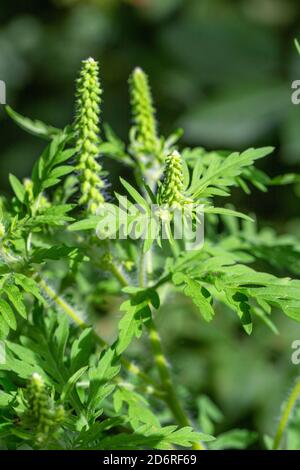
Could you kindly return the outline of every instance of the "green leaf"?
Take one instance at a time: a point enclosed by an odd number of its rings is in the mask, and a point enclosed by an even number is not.
[[[209,442],[214,440],[214,437],[209,435],[193,431],[191,427],[178,428],[177,426],[168,426],[150,431],[146,426],[141,426],[139,430],[132,434],[124,433],[104,437],[98,444],[97,449],[106,450],[132,450],[153,449],[170,450],[174,448],[173,446],[176,445],[183,447],[191,447],[194,442]]]
[[[253,326],[252,321],[251,312],[251,308],[248,301],[249,300],[247,296],[238,292],[233,294],[226,292],[228,301],[230,306],[236,311],[247,334],[251,335]]]
[[[60,166],[53,169],[50,174],[49,177],[49,178],[54,179],[58,179],[73,172],[74,168],[75,167],[63,165],[65,166]]]
[[[220,423],[224,419],[224,415],[208,396],[202,395],[197,401],[199,413],[198,421],[201,429],[208,434],[213,434],[215,430],[215,423]]]
[[[57,134],[61,133],[61,130],[51,126],[47,125],[41,121],[37,120],[33,120],[23,116],[15,111],[9,106],[6,106],[6,111],[9,116],[15,121],[17,125],[23,129],[31,134],[47,139],[51,139]]]
[[[8,297],[10,301],[21,316],[26,319],[27,318],[27,314],[26,309],[24,302],[23,297],[20,290],[17,286],[13,285],[4,285],[4,290]]]
[[[116,346],[116,353],[119,355],[125,351],[134,337],[140,338],[143,326],[151,317],[151,311],[149,305],[150,300],[147,292],[143,291],[130,298],[121,305],[120,310],[126,312],[119,323],[119,334]]]
[[[209,442],[214,440],[214,437],[203,433],[195,432],[192,428],[188,426],[177,429],[177,426],[168,426],[162,429],[157,433],[160,434],[160,432],[163,436],[159,444],[156,448],[162,449],[166,448],[168,450],[170,445],[176,445],[184,447],[189,447],[195,442]]]
[[[220,188],[232,185],[236,183],[236,177],[242,174],[245,168],[253,165],[254,161],[264,157],[272,152],[274,148],[268,147],[257,149],[251,148],[242,153],[235,152],[224,158],[211,158],[210,163],[201,177],[199,182],[194,179],[194,182],[190,188],[189,193],[195,198],[204,197],[208,197],[212,194],[211,192],[215,187]]]
[[[17,177],[12,174],[9,174],[9,180],[12,187],[16,196],[22,204],[23,202],[24,204],[26,193],[25,189],[23,185],[19,180]]]
[[[78,248],[74,247],[69,247],[65,245],[57,245],[50,248],[39,248],[35,249],[31,258],[31,262],[40,264],[46,260],[59,260],[65,258],[71,258],[78,253]]]
[[[61,363],[65,362],[64,361],[64,357],[68,339],[69,335],[69,323],[67,318],[65,315],[58,318],[58,325],[55,331],[53,339],[55,343],[56,349],[56,355]]]
[[[102,219],[102,217],[100,216],[93,216],[91,217],[74,223],[69,226],[68,229],[70,231],[77,231],[94,230]]]
[[[89,369],[89,377],[90,383],[88,401],[88,407],[90,411],[91,416],[94,416],[94,411],[99,408],[103,400],[114,391],[115,385],[111,382],[114,377],[119,373],[120,367],[116,362],[116,357],[114,349],[108,349],[103,355],[98,363],[96,367]]]
[[[0,408],[4,408],[8,407],[10,403],[14,400],[14,396],[1,390],[0,391]]]
[[[251,222],[254,222],[254,220],[250,217],[240,212],[233,210],[225,208],[212,207],[208,206],[204,206],[204,212],[207,213],[223,215],[230,216],[238,217]]]
[[[74,220],[74,219],[66,214],[73,209],[74,205],[70,204],[62,204],[56,205],[45,209],[41,214],[34,217],[28,222],[33,226],[43,225],[47,225],[60,226],[65,225],[66,222],[70,222]]]
[[[16,330],[17,325],[14,313],[12,309],[8,303],[5,300],[1,299],[0,300],[0,312],[6,322],[11,329]]]
[[[85,366],[75,372],[68,380],[63,389],[61,396],[61,401],[65,401],[66,399],[71,393],[76,384],[82,375],[87,371],[88,367],[89,366]]]
[[[24,346],[10,341],[6,341],[6,348],[14,353],[15,357],[19,358],[25,364],[33,366],[37,365],[37,361],[38,359],[36,353],[28,348]]]
[[[118,388],[114,394],[114,405],[116,413],[120,414],[124,403],[128,405],[127,413],[129,421],[134,430],[138,430],[141,424],[146,424],[153,428],[159,428],[160,426],[158,418],[151,411],[146,399],[136,392],[130,389],[128,389],[124,388]]]
[[[150,212],[150,208],[146,200],[140,195],[136,189],[123,179],[121,177],[120,180],[121,182],[128,192],[137,203],[137,204],[145,209],[148,214]]]
[[[72,372],[74,372],[81,368],[86,364],[87,364],[93,347],[93,328],[86,328],[80,335],[78,339],[75,339],[72,345],[70,355],[71,364],[71,368]]]
[[[27,277],[24,275],[19,273],[15,273],[14,275],[15,283],[21,287],[22,287],[24,291],[32,295],[38,299],[41,303],[45,304],[45,300],[40,293],[40,290],[38,284],[31,278]]]
[[[223,433],[218,436],[215,441],[209,444],[210,450],[215,450],[236,449],[247,449],[251,445],[257,441],[257,434],[258,433],[242,429],[235,429]]]
[[[71,167],[63,166],[61,171],[57,165],[74,155],[76,149],[71,149],[63,150],[69,139],[69,135],[65,133],[60,133],[53,138],[50,144],[46,147],[41,156],[34,166],[32,173],[33,192],[36,199],[42,191],[55,185],[59,182],[61,177],[70,173],[72,167]]]
[[[7,323],[2,315],[0,313],[0,339],[6,338],[8,334],[10,329]]]
[[[75,148],[71,148],[69,149],[61,150],[56,153],[55,154],[53,158],[52,165],[52,166],[57,165],[66,161],[70,159],[75,155],[76,151],[76,149]],[[69,167],[62,167],[65,168],[73,168],[68,166]]]
[[[198,282],[181,273],[175,273],[172,279],[175,285],[180,287],[185,295],[191,298],[194,303],[198,308],[200,313],[204,320],[208,322],[211,321],[214,315],[214,310],[211,304],[211,296],[209,292]]]

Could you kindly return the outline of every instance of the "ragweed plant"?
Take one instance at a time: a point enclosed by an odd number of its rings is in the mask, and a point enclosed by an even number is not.
[[[293,321],[300,322],[300,280],[279,276],[282,271],[296,279],[299,275],[300,243],[295,237],[277,236],[271,229],[257,229],[254,219],[221,202],[234,187],[250,193],[251,185],[264,192],[272,185],[296,180],[282,175],[273,179],[254,167],[256,161],[272,153],[272,148],[249,149],[241,153],[207,152],[201,148],[183,148],[178,144],[179,132],[165,139],[159,135],[148,79],[141,69],[135,69],[130,79],[132,121],[128,146],[119,139],[109,126],[100,126],[101,94],[98,64],[94,59],[84,60],[76,86],[76,118],[62,130],[24,117],[7,107],[8,115],[24,129],[48,141],[29,178],[21,182],[15,175],[9,177],[14,196],[10,198],[2,196],[0,202],[0,333],[5,345],[5,358],[0,365],[0,441],[3,448],[18,449],[24,446],[34,449],[169,449],[187,447],[197,450],[245,447],[256,444],[257,436],[254,431],[236,429],[224,434],[217,434],[215,424],[221,420],[222,412],[204,395],[196,404],[183,399],[157,326],[161,305],[166,304],[169,296],[186,296],[199,312],[199,322],[210,322],[223,308],[234,313],[246,334],[250,335],[256,322],[261,321],[273,331],[278,332],[271,315],[274,310],[279,310]],[[289,443],[291,417],[299,396],[298,382],[284,409],[277,432],[266,439],[266,446],[278,448]],[[121,178],[123,191],[104,190],[102,167],[106,157],[117,161],[120,171],[126,166],[133,171],[131,181]],[[117,312],[118,325],[107,340],[98,324],[97,315]],[[142,342],[151,345],[154,356],[133,353],[132,342],[137,346]],[[187,236],[198,231],[206,237],[191,244]],[[255,270],[262,260],[267,272]],[[181,223],[183,228],[179,237],[173,234]],[[112,309],[104,300],[113,299]]]

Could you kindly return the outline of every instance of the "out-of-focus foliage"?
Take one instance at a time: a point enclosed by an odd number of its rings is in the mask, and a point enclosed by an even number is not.
[[[154,89],[163,117],[163,128],[175,123],[185,126],[187,143],[202,144],[209,147],[236,148],[262,142],[281,143],[280,157],[284,163],[297,164],[300,158],[300,145],[297,131],[300,120],[299,108],[291,105],[290,94],[291,82],[300,70],[299,60],[291,42],[300,30],[300,12],[297,0],[250,0],[246,1],[194,0],[127,0],[53,0],[41,8],[40,2],[34,1],[29,5],[3,5],[0,38],[0,77],[7,82],[9,104],[21,103],[24,113],[35,114],[37,105],[43,112],[43,117],[57,125],[65,121],[72,112],[70,96],[73,89],[72,77],[81,58],[91,55],[110,65],[104,72],[104,80],[115,103],[104,110],[107,120],[114,120],[121,131],[125,134],[123,119],[127,112],[124,80],[137,62],[156,77]],[[27,165],[30,142],[19,141],[19,146],[25,153],[23,166]],[[59,100],[63,95],[66,105],[62,113],[58,106]],[[9,150],[10,162],[18,158],[16,151]],[[32,96],[36,96],[38,105],[32,102]]]

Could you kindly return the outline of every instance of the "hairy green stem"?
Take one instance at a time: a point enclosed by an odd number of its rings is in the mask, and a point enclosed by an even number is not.
[[[140,254],[139,266],[138,275],[138,279],[139,285],[142,289],[144,287],[145,283],[145,262],[144,264],[145,256],[143,251],[143,247]]]
[[[274,440],[273,446],[273,450],[278,450],[286,428],[288,424],[291,415],[295,407],[297,402],[300,397],[300,380],[299,378],[293,388],[288,400],[283,410]]]
[[[191,426],[191,423],[180,403],[173,385],[170,368],[167,360],[164,354],[161,339],[152,315],[151,319],[147,325],[148,327],[149,337],[152,347],[154,355],[154,360],[160,377],[162,388],[165,393],[164,401],[171,411],[178,424],[183,427],[187,426]],[[144,277],[145,272],[144,265],[145,258],[143,253],[141,253],[139,272],[139,283],[140,287],[144,287],[145,278]],[[205,448],[201,442],[195,442],[192,446],[194,450],[204,450]]]
[[[161,379],[162,387],[165,392],[165,396],[164,401],[172,412],[174,417],[180,426],[184,427],[187,426],[191,426],[191,423],[180,403],[177,397],[172,381],[171,373],[169,365],[163,351],[161,339],[153,319],[148,323],[149,332],[149,336],[152,347],[154,353],[155,363]],[[194,450],[204,450],[205,448],[201,442],[195,442],[192,446]]]
[[[157,390],[150,386],[151,385],[143,386],[137,386],[130,383],[129,382],[118,379],[117,382],[118,386],[127,390],[132,391],[136,391],[139,393],[143,393],[147,395],[150,395],[160,400],[165,400],[165,392],[163,391]]]
[[[125,287],[129,285],[128,281],[120,270],[116,265],[115,263],[111,263],[110,266],[110,270],[111,272],[123,287]]]
[[[42,289],[51,300],[72,319],[76,325],[83,329],[87,328],[88,324],[87,326],[84,321],[67,302],[58,295],[55,291],[44,279],[40,278],[39,278],[38,282],[40,286]]]
[[[170,273],[160,279],[152,286],[150,287],[156,290],[163,285],[167,283],[171,280],[172,276],[172,274]]]

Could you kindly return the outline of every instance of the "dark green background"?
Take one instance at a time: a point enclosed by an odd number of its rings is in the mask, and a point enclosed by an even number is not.
[[[18,111],[33,118],[39,118],[58,127],[72,121],[74,82],[81,59],[91,56],[100,61],[102,83],[104,90],[103,119],[109,122],[119,135],[126,139],[129,125],[129,115],[127,81],[130,72],[135,65],[141,65],[150,76],[162,134],[182,126],[185,130],[183,142],[188,145],[198,145],[213,149],[244,149],[249,146],[275,145],[277,151],[260,166],[272,175],[300,170],[300,108],[291,104],[291,82],[300,78],[300,59],[293,45],[293,37],[300,37],[300,9],[298,0],[132,0],[127,2],[118,0],[52,0],[10,1],[2,0],[0,15],[0,78],[7,83],[7,102]],[[300,327],[278,315],[282,336],[275,337],[263,326],[257,325],[251,338],[246,337],[228,312],[222,312],[212,324],[205,326],[188,304],[172,305],[172,299],[161,317],[164,334],[179,382],[191,389],[193,402],[200,393],[209,393],[225,413],[224,430],[233,425],[258,428],[263,432],[273,432],[280,409],[280,404],[299,368],[290,364],[291,341],[300,338]],[[299,188],[273,188],[268,195],[255,191],[249,198],[234,192],[234,199],[241,209],[257,212],[263,223],[274,225],[282,232],[299,229]],[[10,122],[1,109],[0,121],[1,131],[0,184],[2,191],[9,191],[7,177],[10,170],[22,178],[28,174],[44,143],[24,133]],[[113,180],[121,169],[110,165]]]

